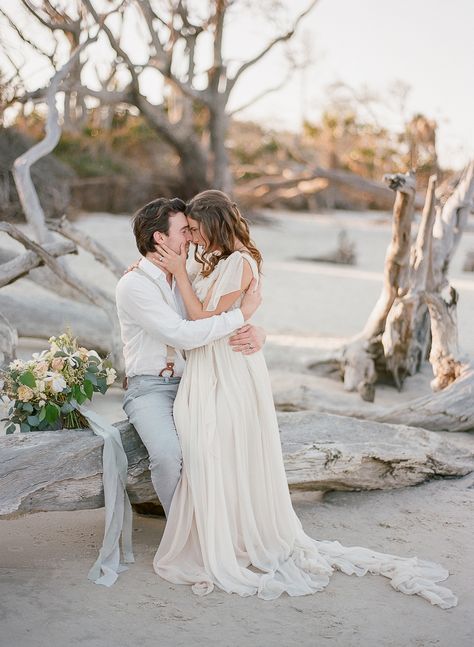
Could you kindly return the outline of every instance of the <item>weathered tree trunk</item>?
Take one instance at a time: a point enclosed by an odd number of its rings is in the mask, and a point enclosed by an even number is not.
[[[469,215],[474,206],[474,160],[467,167],[454,191],[445,204],[442,210],[438,210],[433,230],[432,259],[431,273],[428,278],[428,289],[425,299],[429,309],[431,319],[432,345],[430,359],[435,377],[432,383],[433,390],[442,389],[456,380],[461,373],[463,361],[460,357],[458,343],[457,310],[458,293],[449,283],[447,275],[451,260],[458,246]]]
[[[431,176],[429,183],[425,205],[416,240],[412,252],[408,290],[395,298],[387,317],[382,337],[382,342],[386,366],[393,376],[399,390],[406,375],[414,375],[419,369],[422,362],[426,359],[430,341],[430,323],[428,310],[424,297],[427,285],[428,274],[430,270],[432,234],[435,216],[435,204],[436,176]]]
[[[400,425],[390,425],[316,413],[280,414],[281,439],[288,482],[292,488],[307,490],[352,490],[393,489],[417,484],[434,477],[447,476],[462,476],[474,471],[474,452],[441,439],[437,434]],[[0,515],[51,510],[77,510],[104,506],[102,486],[102,439],[88,430],[78,431],[69,430],[60,432],[36,432],[0,437]],[[132,504],[157,500],[150,478],[147,453],[133,427],[126,422],[118,424],[129,465],[127,488]]]
[[[457,292],[448,282],[447,273],[451,259],[457,247],[469,213],[474,206],[474,162],[470,162],[442,210],[436,204],[436,177],[431,176],[424,209],[417,237],[409,262],[411,215],[413,211],[414,183],[407,184],[407,176],[387,176],[397,190],[391,241],[386,255],[383,290],[362,332],[342,348],[341,368],[346,390],[358,390],[364,399],[373,401],[378,371],[389,372],[400,390],[406,376],[418,371],[432,344],[429,357],[435,376],[431,386],[435,391],[446,387],[461,375],[464,361],[459,357],[457,334],[457,318],[456,314]]]
[[[234,185],[229,163],[229,157],[227,152],[226,141],[228,126],[228,118],[225,111],[225,103],[219,94],[216,98],[216,105],[210,109],[210,118],[209,122],[210,138],[210,144],[212,156],[212,186],[232,196]]]
[[[415,180],[412,174],[396,174],[386,178],[391,188],[397,191],[393,213],[392,238],[386,254],[384,274],[384,282],[381,294],[362,332],[351,341],[343,350],[343,362],[344,388],[349,391],[358,390],[364,400],[374,401],[374,385],[377,375],[375,368],[375,359],[382,354],[381,339],[389,312],[398,294],[406,290],[407,284],[411,226],[414,208]]]

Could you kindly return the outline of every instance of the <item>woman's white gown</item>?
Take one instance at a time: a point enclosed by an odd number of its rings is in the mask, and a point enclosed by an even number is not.
[[[255,595],[266,600],[275,599],[284,592],[291,596],[311,594],[326,588],[335,569],[360,576],[369,572],[387,576],[395,589],[407,594],[418,594],[442,608],[454,607],[458,600],[450,590],[436,583],[448,578],[449,571],[438,564],[413,557],[400,557],[357,546],[344,547],[337,541],[317,540],[306,535],[293,509],[285,473],[277,421],[267,368],[262,351],[248,356],[233,351],[227,337],[187,353],[187,361],[174,406],[174,415],[183,455],[182,476],[175,491],[164,533],[153,563],[156,573],[172,583],[192,585],[193,592],[199,595],[211,593],[214,585],[227,592],[246,596]],[[254,275],[258,276],[256,262],[247,253],[235,252],[229,257],[219,262],[209,278],[198,274],[193,283],[194,290],[202,303],[212,287],[212,296],[207,308],[213,310],[223,295],[240,289],[244,258],[250,263]]]

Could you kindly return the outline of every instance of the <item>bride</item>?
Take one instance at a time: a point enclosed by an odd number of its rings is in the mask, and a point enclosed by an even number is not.
[[[225,591],[243,596],[255,595],[266,600],[276,599],[284,592],[292,596],[312,594],[326,587],[334,570],[361,576],[369,572],[387,576],[395,589],[407,594],[417,594],[445,609],[457,605],[457,598],[450,590],[436,583],[448,578],[448,570],[435,563],[413,557],[400,557],[357,546],[345,547],[337,541],[317,540],[306,535],[292,505],[287,482],[269,376],[262,351],[249,355],[233,352],[226,338],[187,352],[186,366],[174,405],[174,417],[183,457],[182,475],[174,494],[162,539],[154,559],[154,571],[172,583],[192,585],[193,593],[206,596],[216,586]],[[186,249],[177,254],[163,244],[155,256],[156,265],[174,274],[190,319],[205,318],[239,306],[241,297],[253,278],[259,278],[262,258],[249,236],[249,230],[236,205],[221,191],[209,190],[198,194],[187,206],[186,212],[201,269],[191,283],[186,270]]]

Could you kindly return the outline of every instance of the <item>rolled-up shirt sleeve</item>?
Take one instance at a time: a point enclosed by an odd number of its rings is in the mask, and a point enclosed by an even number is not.
[[[116,299],[118,311],[123,311],[150,335],[163,343],[173,347],[188,350],[206,345],[231,333],[244,324],[244,318],[240,309],[235,309],[231,311],[205,319],[192,321],[184,319],[163,300],[143,287],[140,283],[128,284],[126,287],[124,282],[118,284],[116,292]]]

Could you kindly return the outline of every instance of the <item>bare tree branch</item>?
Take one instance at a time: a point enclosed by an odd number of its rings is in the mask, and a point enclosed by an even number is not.
[[[299,14],[294,23],[292,28],[285,34],[279,36],[274,39],[257,55],[240,66],[240,67],[234,75],[232,79],[229,79],[227,87],[227,95],[232,90],[240,76],[248,69],[264,58],[278,43],[285,42],[292,38],[298,25],[301,21],[314,7],[317,4],[318,0],[312,0],[305,10]]]
[[[43,25],[52,31],[59,30],[73,34],[77,34],[80,27],[80,21],[72,19],[66,12],[61,13],[48,2],[45,0],[42,7],[49,6],[50,11],[45,12],[50,18],[54,16],[53,20],[49,20],[40,13],[40,8],[35,6],[28,0],[20,0],[25,8]]]
[[[227,113],[231,117],[254,104],[269,94],[273,93],[278,91],[284,87],[291,77],[291,70],[289,70],[283,80],[278,84],[272,87],[266,89],[252,98],[250,100],[231,111]]]
[[[15,31],[22,41],[26,43],[32,47],[35,51],[49,59],[52,64],[53,62],[53,54],[49,54],[40,47],[34,42],[26,36],[14,22],[7,13],[0,9],[0,13],[8,22],[11,28]]]

